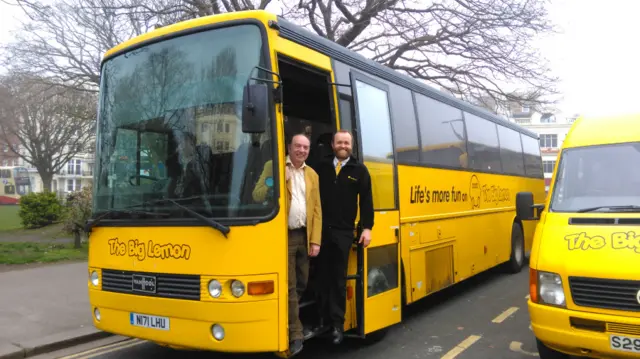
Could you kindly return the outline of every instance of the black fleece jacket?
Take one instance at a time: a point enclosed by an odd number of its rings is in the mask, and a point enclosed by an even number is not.
[[[333,163],[334,155],[330,155],[318,162],[316,168],[319,178],[323,220],[323,227],[328,227],[353,231],[357,214],[359,194],[360,216],[360,223],[363,229],[372,229],[374,224],[374,216],[371,179],[369,172],[365,165],[357,161],[355,157],[351,156],[348,162],[344,164],[338,176],[336,176]]]

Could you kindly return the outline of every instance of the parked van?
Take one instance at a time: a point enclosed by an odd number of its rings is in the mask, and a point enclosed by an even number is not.
[[[530,296],[528,303],[532,330],[535,335],[541,359],[569,358],[571,356],[601,358],[605,357],[640,358],[640,114],[607,118],[578,118],[564,139],[545,204],[534,204],[532,193],[519,192],[516,199],[517,215],[522,220],[540,220],[535,232],[530,262]]]

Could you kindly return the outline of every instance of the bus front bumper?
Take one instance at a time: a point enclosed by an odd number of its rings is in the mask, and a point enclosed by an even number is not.
[[[572,355],[599,358],[640,358],[640,318],[599,314],[572,310],[533,303],[529,299],[528,306],[531,322],[531,327],[537,339],[551,349]]]
[[[94,324],[96,328],[111,333],[155,342],[159,344],[178,348],[227,352],[279,352],[278,321],[278,299],[247,302],[223,303],[169,299],[108,292],[90,289],[89,296]],[[225,337],[219,340],[214,337],[214,324],[218,335],[223,330]],[[149,318],[141,318],[135,314],[154,316]],[[96,315],[96,308],[99,312],[99,321]],[[136,323],[147,326],[133,325]]]

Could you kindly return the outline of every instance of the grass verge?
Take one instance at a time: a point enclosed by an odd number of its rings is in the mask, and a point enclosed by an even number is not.
[[[16,205],[0,205],[0,231],[13,230],[21,228],[21,220],[18,213],[20,206]]]
[[[58,243],[36,242],[0,242],[0,264],[17,264],[40,263],[48,263],[71,260],[86,260],[88,257],[88,244],[85,243],[81,248],[77,249],[73,248],[73,243]]]

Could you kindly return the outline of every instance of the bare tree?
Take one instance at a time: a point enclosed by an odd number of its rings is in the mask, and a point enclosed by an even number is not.
[[[95,131],[95,95],[58,86],[45,85],[36,77],[21,75],[11,75],[2,79],[0,86],[0,143],[7,144],[12,152],[35,167],[42,179],[44,190],[49,192],[53,176],[76,155],[88,150]]]
[[[35,0],[0,0],[21,7],[28,20],[23,25],[23,29],[16,34],[14,41],[5,47],[5,65],[15,73],[35,74],[50,84],[62,84],[73,89],[93,92],[97,91],[100,77],[100,61],[104,53],[121,42],[152,29],[154,24],[146,20],[148,16],[136,12],[137,7],[131,5],[137,0],[54,0],[50,6]]]
[[[431,83],[469,101],[486,98],[500,108],[507,108],[509,102],[545,105],[552,102],[549,96],[555,94],[556,78],[550,75],[545,61],[531,45],[537,35],[553,32],[554,28],[547,18],[546,0],[281,0],[281,5],[286,17],[343,46],[347,47],[391,68]],[[9,66],[24,70],[37,70],[76,86],[88,83],[97,84],[99,77],[99,58],[102,53],[122,40],[160,25],[165,25],[181,20],[226,12],[266,8],[272,0],[57,0],[51,8],[40,5],[33,0],[0,0],[18,2],[33,21],[26,32],[22,32],[15,45],[9,47]]]
[[[389,67],[443,88],[471,102],[479,98],[491,99],[497,107],[506,108],[510,101],[533,103],[545,103],[550,100],[544,96],[556,93],[553,86],[557,79],[549,75],[545,62],[531,46],[536,36],[554,31],[554,27],[547,19],[546,0],[445,0],[439,1],[405,0],[301,0],[297,6],[305,11],[298,16],[299,21],[303,21],[317,33]]]

